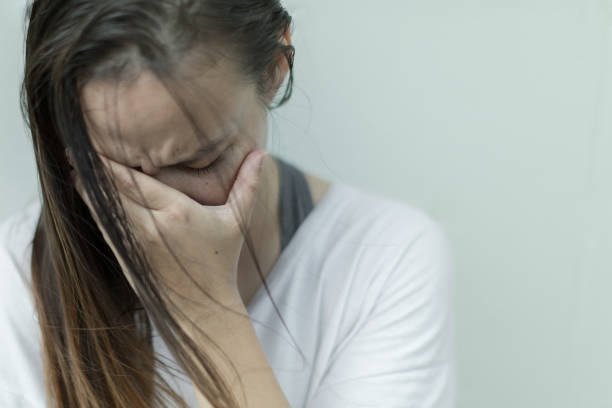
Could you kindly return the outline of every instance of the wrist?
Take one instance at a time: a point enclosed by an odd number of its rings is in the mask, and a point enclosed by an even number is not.
[[[248,312],[237,290],[224,293],[219,292],[207,294],[211,297],[203,295],[196,301],[185,302],[180,306],[177,305],[180,311],[173,314],[180,327],[192,338],[201,336],[201,330],[208,334],[213,330],[221,330],[227,326],[228,322],[234,322],[238,319],[249,319]]]

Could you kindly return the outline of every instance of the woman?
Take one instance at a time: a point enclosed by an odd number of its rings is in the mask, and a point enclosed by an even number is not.
[[[3,337],[0,406],[135,407],[167,406],[234,407],[451,407],[454,397],[451,327],[448,297],[449,264],[444,236],[435,222],[417,209],[305,173],[277,157],[266,155],[267,118],[276,95],[288,75],[287,87],[278,107],[291,98],[294,50],[290,34],[291,18],[277,0],[35,0],[29,7],[22,106],[32,134],[42,199],[4,222],[1,231],[0,260],[4,276],[0,322]]]

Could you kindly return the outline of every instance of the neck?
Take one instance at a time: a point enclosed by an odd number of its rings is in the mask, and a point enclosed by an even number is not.
[[[269,155],[265,160],[261,173],[261,183],[254,206],[248,230],[248,236],[252,246],[251,250],[245,240],[239,259],[237,277],[240,294],[246,306],[261,285],[261,278],[258,272],[258,265],[265,280],[280,255],[280,230],[278,209],[279,195],[279,173],[274,159]]]

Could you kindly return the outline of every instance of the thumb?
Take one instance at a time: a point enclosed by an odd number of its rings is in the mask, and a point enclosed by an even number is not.
[[[234,217],[238,222],[242,221],[247,225],[249,222],[253,206],[257,193],[261,178],[261,171],[265,160],[268,154],[265,150],[258,149],[249,153],[244,160],[240,168],[236,179],[229,194],[228,200],[226,204],[228,210],[234,212]]]

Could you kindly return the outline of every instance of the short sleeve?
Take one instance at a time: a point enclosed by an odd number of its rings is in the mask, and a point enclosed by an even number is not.
[[[396,259],[385,259],[388,271],[387,278],[374,306],[354,337],[338,354],[333,355],[319,386],[308,400],[307,408],[343,408],[366,407],[405,408],[452,408],[455,403],[455,395],[453,322],[451,310],[451,264],[449,246],[445,235],[434,221],[428,220],[427,225],[418,236],[398,248]]]

